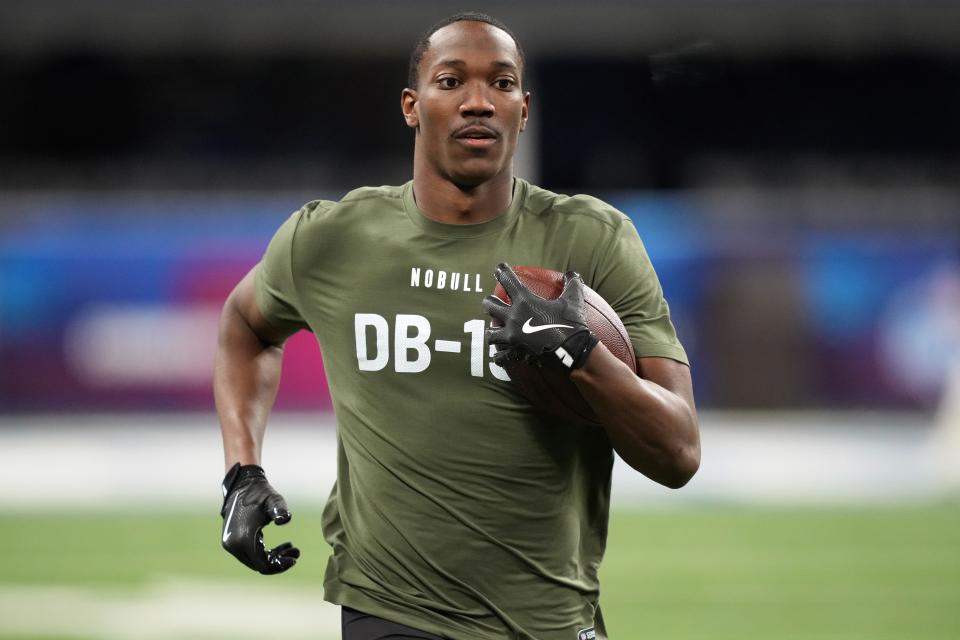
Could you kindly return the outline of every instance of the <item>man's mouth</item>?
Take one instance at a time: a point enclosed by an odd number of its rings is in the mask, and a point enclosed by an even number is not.
[[[471,148],[486,148],[495,144],[499,136],[495,131],[487,127],[474,125],[476,126],[469,126],[459,130],[454,137],[464,145]]]

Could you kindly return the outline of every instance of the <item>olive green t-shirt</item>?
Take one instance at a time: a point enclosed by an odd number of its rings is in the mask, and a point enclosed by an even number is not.
[[[327,600],[448,638],[467,640],[517,639],[574,640],[603,632],[598,610],[598,570],[605,546],[613,451],[603,429],[557,421],[536,411],[513,390],[504,371],[491,362],[480,301],[494,290],[493,269],[498,262],[576,271],[621,315],[638,356],[659,356],[686,362],[656,276],[636,230],[627,216],[593,197],[557,195],[516,178],[511,206],[503,215],[482,224],[450,225],[427,218],[416,206],[411,185],[356,189],[338,202],[312,201],[295,213],[278,230],[256,272],[256,300],[266,319],[279,328],[308,327],[319,340],[336,417],[338,442],[337,479],[323,515],[324,536],[332,548],[324,585]]]

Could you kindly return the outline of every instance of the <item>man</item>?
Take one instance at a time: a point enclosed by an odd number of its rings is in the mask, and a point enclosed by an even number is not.
[[[314,331],[321,345],[338,426],[338,476],[323,515],[324,534],[332,549],[325,580],[325,599],[343,606],[344,638],[575,639],[605,637],[598,605],[598,570],[605,543],[613,449],[638,471],[669,487],[683,486],[699,466],[699,436],[686,357],[674,333],[656,277],[630,219],[595,198],[559,196],[513,177],[512,160],[517,140],[527,121],[530,95],[523,91],[524,58],[515,37],[504,25],[482,14],[459,14],[437,24],[416,47],[400,105],[407,125],[415,131],[414,180],[401,187],[360,188],[337,202],[309,202],[279,229],[264,257],[229,296],[222,315],[215,388],[226,457],[223,545],[249,566],[266,574],[293,566],[300,551],[287,544],[265,552],[260,529],[271,520],[280,525],[291,518],[283,499],[267,482],[259,463],[263,433],[279,380],[282,342],[299,328]],[[506,263],[496,269],[513,300],[512,306],[492,297],[494,266],[503,261],[577,272],[621,314],[638,354],[638,377],[592,336],[582,323],[580,276],[570,273],[562,300],[547,302],[526,293]],[[515,392],[498,362],[519,357],[566,370],[605,428],[557,422],[536,411]],[[480,306],[505,325],[485,339],[488,322]],[[523,324],[534,316],[550,330],[524,331]]]

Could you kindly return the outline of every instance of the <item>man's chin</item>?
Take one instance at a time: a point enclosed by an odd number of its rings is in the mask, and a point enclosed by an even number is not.
[[[466,166],[460,167],[450,173],[449,178],[452,182],[460,188],[465,190],[474,188],[482,185],[492,180],[503,173],[508,167],[503,165],[497,166],[493,166],[485,162],[483,166]]]

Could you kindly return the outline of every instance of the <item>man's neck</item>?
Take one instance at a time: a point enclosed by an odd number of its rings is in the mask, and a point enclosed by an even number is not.
[[[508,166],[505,171],[483,184],[468,188],[459,186],[448,180],[436,175],[425,175],[415,169],[413,181],[413,192],[418,208],[428,217],[447,224],[476,224],[489,221],[505,213],[511,204],[513,183],[512,172]]]

